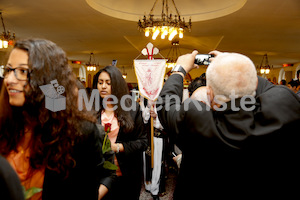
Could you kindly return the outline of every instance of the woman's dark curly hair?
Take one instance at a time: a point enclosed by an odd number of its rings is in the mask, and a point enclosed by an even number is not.
[[[121,104],[120,106],[120,101],[123,96],[125,95],[129,95],[129,92],[127,84],[118,68],[113,66],[106,66],[98,71],[94,77],[93,82],[93,89],[97,89],[99,75],[103,72],[107,72],[109,74],[111,81],[111,95],[114,95],[118,100],[117,105],[116,103],[117,108],[114,112],[114,113],[117,118],[120,125],[124,131],[126,133],[132,131],[134,127],[134,123],[132,118],[130,114],[130,112],[123,110]],[[132,104],[133,103],[132,99],[126,98],[124,103],[127,108],[129,108]],[[100,109],[98,113],[98,118],[103,109],[104,110],[103,104],[103,100],[100,96]]]
[[[0,154],[6,156],[12,151],[17,151],[17,147],[24,134],[25,126],[30,125],[33,129],[32,139],[30,145],[30,165],[32,169],[38,169],[44,167],[67,175],[70,168],[74,167],[77,164],[72,156],[72,147],[78,140],[81,128],[80,125],[83,120],[95,122],[96,118],[86,112],[80,112],[78,109],[78,93],[76,89],[76,78],[71,68],[68,64],[68,60],[64,51],[54,43],[50,41],[42,39],[29,39],[17,41],[13,49],[20,49],[28,52],[28,65],[31,71],[28,81],[30,87],[29,91],[25,93],[25,101],[24,106],[20,107],[10,106],[7,92],[3,83],[0,96],[1,113],[0,111]],[[53,80],[57,80],[59,85],[64,87],[66,91],[62,94],[66,99],[66,109],[58,112],[53,112],[45,108],[45,96],[39,87],[45,85],[49,84]]]

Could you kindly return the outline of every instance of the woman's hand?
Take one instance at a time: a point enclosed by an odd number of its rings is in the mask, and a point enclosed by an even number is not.
[[[124,152],[124,147],[122,143],[111,143],[111,148],[114,152],[119,153],[120,152]]]

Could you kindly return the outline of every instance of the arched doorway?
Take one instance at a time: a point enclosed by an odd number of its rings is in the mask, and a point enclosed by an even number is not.
[[[278,82],[279,85],[280,83],[280,81],[284,79],[285,80],[286,79],[285,76],[285,72],[283,68],[282,68],[279,73]]]
[[[80,81],[86,81],[86,70],[84,66],[82,64],[81,67],[79,69],[79,75]]]
[[[297,79],[297,71],[300,70],[300,64],[296,67],[295,74],[295,79]]]

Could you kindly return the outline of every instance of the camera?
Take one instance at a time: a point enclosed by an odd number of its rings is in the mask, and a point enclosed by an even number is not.
[[[197,54],[195,58],[195,62],[194,63],[198,65],[209,65],[210,63],[209,58],[214,57],[214,55],[210,54]]]

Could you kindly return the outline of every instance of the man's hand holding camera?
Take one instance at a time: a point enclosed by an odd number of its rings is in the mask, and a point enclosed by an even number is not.
[[[183,55],[179,57],[178,57],[176,65],[179,65],[184,69],[186,73],[190,73],[188,72],[190,71],[194,68],[198,68],[199,66],[195,64],[194,63],[195,57],[198,53],[197,49],[196,51],[195,49],[192,53]],[[177,73],[182,75],[184,78],[184,74],[180,72],[174,72],[172,73]]]

